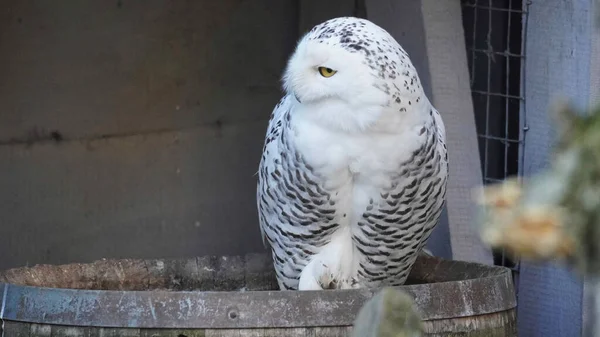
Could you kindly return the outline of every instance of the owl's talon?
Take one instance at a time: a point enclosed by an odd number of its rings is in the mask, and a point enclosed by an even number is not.
[[[352,278],[342,281],[341,284],[340,289],[358,289],[362,287],[357,278],[356,277],[352,277]]]

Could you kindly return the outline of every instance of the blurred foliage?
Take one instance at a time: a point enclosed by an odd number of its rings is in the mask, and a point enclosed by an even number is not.
[[[549,168],[538,174],[526,179],[511,178],[502,183],[483,187],[474,197],[481,207],[481,232],[483,240],[493,247],[503,247],[511,254],[522,259],[539,260],[549,260],[560,259],[575,267],[581,274],[592,275],[600,275],[600,107],[587,111],[577,111],[572,105],[560,104],[554,114],[557,133],[557,138],[554,145]]]

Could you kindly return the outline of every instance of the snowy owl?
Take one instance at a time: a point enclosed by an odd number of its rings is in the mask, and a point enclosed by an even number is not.
[[[286,94],[275,107],[270,118],[258,174],[257,201],[260,228],[264,242],[270,246],[280,290],[344,289],[400,285],[404,283],[415,261],[439,219],[445,200],[448,171],[448,161],[444,125],[440,115],[425,95],[417,73],[408,55],[389,33],[368,20],[351,17],[339,17],[319,24],[301,38],[284,71],[283,84]]]

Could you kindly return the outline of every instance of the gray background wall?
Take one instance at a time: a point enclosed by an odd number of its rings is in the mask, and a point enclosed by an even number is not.
[[[269,115],[280,96],[280,75],[300,33],[322,20],[339,15],[361,15],[355,1],[329,1],[325,7],[314,1],[251,0],[189,1],[139,0],[79,1],[5,0],[0,11],[0,257],[0,268],[45,263],[85,262],[104,257],[163,257],[242,253],[263,250],[257,223],[255,197],[256,172]],[[399,23],[390,29],[411,55],[430,92],[420,6],[394,7]],[[447,223],[432,240],[448,246]]]
[[[12,0],[3,2],[0,17],[0,218],[0,268],[46,262],[86,261],[104,257],[187,256],[197,254],[225,254],[262,249],[255,214],[255,177],[267,120],[280,95],[279,77],[297,38],[297,4],[293,1],[268,0],[182,1],[135,0],[107,1],[35,1]]]

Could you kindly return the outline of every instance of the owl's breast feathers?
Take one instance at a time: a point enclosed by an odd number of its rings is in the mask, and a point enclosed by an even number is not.
[[[354,232],[353,239],[357,248],[366,258],[360,263],[358,272],[370,285],[377,286],[382,283],[386,285],[399,285],[404,283],[419,252],[424,246],[439,218],[444,205],[448,173],[447,152],[442,130],[438,126],[439,121],[433,116],[438,113],[432,108],[429,120],[423,130],[425,141],[413,152],[408,159],[398,164],[398,170],[390,176],[391,187],[379,190],[357,223],[359,229]]]
[[[282,289],[297,289],[300,274],[311,258],[331,242],[333,234],[345,226],[350,226],[349,237],[357,251],[356,270],[359,279],[366,285],[395,285],[404,283],[418,252],[423,246],[440,217],[445,198],[448,169],[444,127],[437,111],[431,108],[425,124],[418,130],[421,142],[403,161],[394,163],[397,168],[376,173],[379,178],[385,180],[385,187],[366,186],[363,190],[355,186],[338,186],[329,182],[340,177],[328,176],[312,164],[296,145],[292,134],[291,113],[293,97],[285,96],[274,110],[270,120],[259,170],[259,181],[257,193],[260,227],[264,238],[272,250],[276,272]],[[364,198],[364,204],[355,201]],[[356,257],[343,256],[352,259]]]

